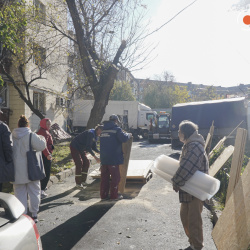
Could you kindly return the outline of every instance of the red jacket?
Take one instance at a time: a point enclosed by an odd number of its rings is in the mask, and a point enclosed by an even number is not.
[[[43,150],[43,153],[45,157],[46,157],[51,154],[52,154],[54,146],[53,148],[53,141],[52,137],[47,128],[46,125],[47,120],[50,120],[47,118],[45,118],[40,121],[40,128],[38,132],[36,133],[39,135],[41,135],[45,137],[47,147]]]

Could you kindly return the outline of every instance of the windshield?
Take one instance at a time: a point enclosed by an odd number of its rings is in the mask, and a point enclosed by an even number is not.
[[[158,124],[159,128],[160,128],[167,127],[165,128],[169,127],[169,117],[167,116],[160,116],[159,119],[159,123]]]

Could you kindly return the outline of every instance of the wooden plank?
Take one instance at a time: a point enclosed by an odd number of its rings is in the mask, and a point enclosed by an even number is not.
[[[231,146],[226,147],[220,155],[210,167],[209,170],[209,175],[214,177],[215,175],[221,168],[230,157],[233,153],[234,151],[234,146],[230,145]]]
[[[207,153],[207,149],[209,142],[211,138],[211,134],[209,133],[208,132],[205,144],[205,149]]]
[[[133,139],[132,135],[131,137],[127,142],[122,144],[122,148],[124,157],[124,163],[121,165],[119,165],[120,171],[120,180],[119,184],[118,189],[120,193],[124,193],[126,183],[126,179],[128,167],[130,155]]]
[[[209,154],[209,156],[208,154],[209,160],[214,154],[214,150],[217,151],[224,143],[227,138],[225,137],[223,137],[216,145]]]
[[[228,249],[233,250],[248,249],[250,242],[250,184],[250,164],[249,162],[238,182],[225,207],[214,228],[212,232],[212,236],[218,250],[224,250]]]
[[[146,178],[147,175],[150,170],[151,164],[153,164],[153,161],[151,160],[130,160],[129,163],[127,174],[127,179]]]
[[[99,168],[94,170],[88,175],[94,179],[100,179],[101,177],[101,173],[99,169]]]
[[[153,163],[153,161],[151,160],[129,160],[129,162],[126,179],[139,179],[137,180],[144,179],[142,180],[146,179],[150,171],[151,166]],[[95,179],[97,179],[101,178],[101,174],[98,167],[98,169],[93,170],[89,175],[91,177]]]
[[[235,187],[240,177],[242,166],[243,161],[244,157],[245,146],[247,137],[247,130],[240,128],[238,128],[237,131],[235,142],[235,149],[233,155],[231,167],[230,174],[229,182],[227,191],[226,202],[227,202]]]
[[[207,138],[205,146],[205,149],[208,156],[209,156],[210,151],[212,142],[212,140],[214,132],[214,121],[213,121],[209,131],[209,138]]]
[[[126,184],[131,183],[140,183],[144,184],[148,182],[152,177],[152,175],[153,177],[152,172],[148,172],[148,175],[144,178],[128,178],[127,176],[126,183]]]

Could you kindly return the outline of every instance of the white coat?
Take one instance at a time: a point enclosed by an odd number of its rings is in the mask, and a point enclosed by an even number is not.
[[[27,151],[29,151],[29,136],[32,131],[27,127],[21,127],[13,130],[12,134],[13,142],[13,155],[15,170],[15,180],[14,184],[23,184],[31,182],[28,178],[27,157]],[[46,147],[46,141],[44,137],[43,136],[32,133],[32,137],[31,141],[32,149],[36,151],[43,151]]]

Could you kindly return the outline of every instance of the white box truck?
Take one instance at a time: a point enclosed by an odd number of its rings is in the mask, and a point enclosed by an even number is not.
[[[134,138],[138,138],[139,135],[143,136],[143,138],[147,138],[150,125],[150,119],[154,120],[157,114],[158,113],[154,111],[149,107],[137,101],[111,101],[111,99],[106,107],[104,116],[102,120],[103,121],[109,120],[109,115],[115,114],[119,116],[121,121],[121,125],[123,129],[133,134]],[[73,122],[73,128],[76,133],[85,130],[87,123],[89,119],[91,110],[94,104],[94,100],[81,100],[79,99],[74,101]]]

